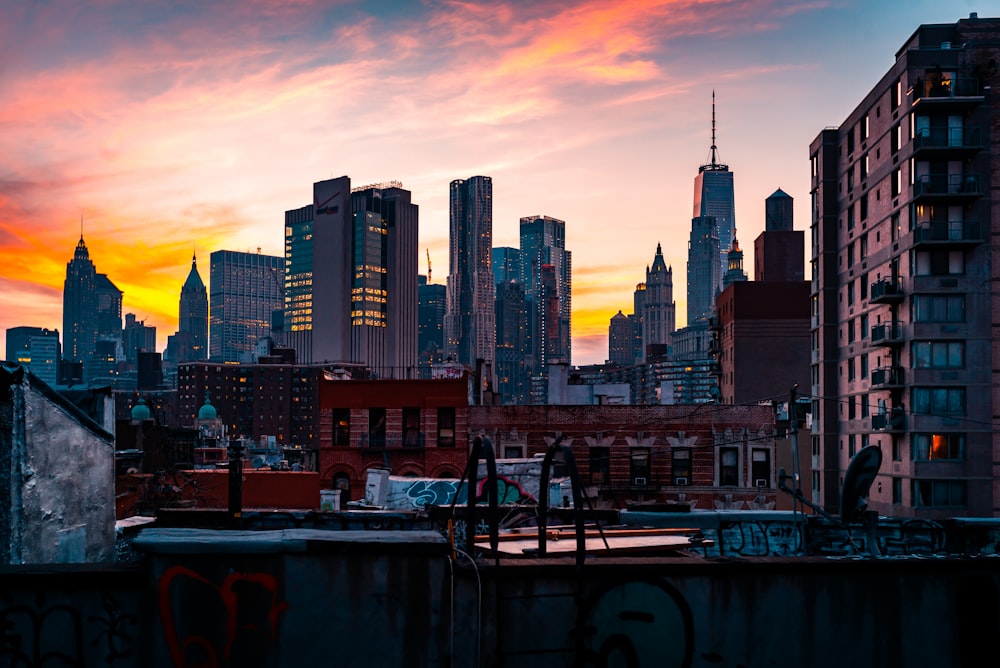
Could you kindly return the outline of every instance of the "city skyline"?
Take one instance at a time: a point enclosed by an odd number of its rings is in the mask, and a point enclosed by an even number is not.
[[[608,321],[628,304],[652,249],[661,242],[667,266],[684,267],[690,221],[691,177],[710,154],[711,90],[716,90],[718,158],[734,171],[740,236],[752,266],[751,242],[764,228],[764,200],[779,187],[796,199],[799,230],[808,226],[808,144],[821,128],[841,122],[919,23],[953,22],[978,9],[970,3],[945,8],[925,1],[886,7],[857,3],[541,3],[530,6],[439,3],[382,5],[375,14],[351,4],[329,10],[303,2],[286,5],[221,3],[187,10],[61,2],[8,4],[0,10],[0,55],[4,56],[0,148],[8,159],[0,169],[0,283],[5,327],[35,326],[61,330],[63,273],[82,228],[94,262],[124,291],[123,310],[157,328],[159,351],[177,327],[177,292],[189,270],[192,250],[204,256],[224,248],[282,255],[284,212],[300,204],[304,186],[346,172],[358,183],[400,180],[421,204],[420,273],[426,274],[425,248],[443,277],[448,255],[448,183],[471,174],[489,175],[494,181],[494,246],[516,246],[519,218],[537,211],[568,221],[566,243],[574,252],[573,362],[577,365],[606,359]],[[619,198],[621,188],[643,189],[649,196]],[[686,295],[686,279],[679,270],[674,294]],[[295,155],[276,171],[276,156]],[[381,77],[392,85],[371,87]]]

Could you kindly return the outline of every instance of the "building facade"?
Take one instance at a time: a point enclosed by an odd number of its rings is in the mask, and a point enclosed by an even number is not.
[[[23,366],[50,386],[56,385],[58,381],[58,373],[61,355],[59,331],[38,327],[23,326],[6,329],[6,353],[9,361]]]
[[[989,240],[1000,222],[996,191],[1000,157],[995,149],[1000,113],[991,93],[1000,83],[995,63],[1000,53],[1000,18],[981,19],[974,14],[953,24],[921,25],[896,54],[896,62],[838,128],[823,130],[810,145],[812,189],[812,371],[814,472],[811,489],[814,500],[831,510],[838,507],[840,481],[851,457],[867,444],[881,447],[884,463],[872,489],[870,507],[880,513],[931,519],[954,516],[996,516],[1000,510],[1000,491],[995,482],[996,462],[1000,461],[1000,438],[994,428],[998,386],[992,374],[1000,348],[992,327],[1000,308],[1000,265],[994,262]]]
[[[477,368],[477,359],[492,365],[495,353],[495,313],[494,308],[495,284],[492,269],[492,178],[485,176],[475,176],[465,180],[453,180],[450,185],[449,275],[447,281],[447,309],[445,317],[445,347],[446,355],[472,369]]]
[[[284,309],[284,259],[276,256],[224,250],[213,252],[210,257],[210,359],[215,362],[232,363],[248,363],[253,361],[253,352],[258,340],[270,335],[273,313]]]

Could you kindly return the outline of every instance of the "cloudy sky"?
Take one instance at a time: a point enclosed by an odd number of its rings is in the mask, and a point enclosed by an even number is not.
[[[679,326],[686,323],[686,253],[696,169],[710,157],[712,90],[716,91],[718,156],[735,172],[737,236],[747,250],[763,228],[764,199],[779,187],[796,199],[796,229],[808,229],[808,143],[825,127],[838,125],[893,62],[895,52],[920,23],[953,22],[978,8],[968,0],[690,0],[521,2],[244,0],[0,0],[0,329],[23,325],[62,328],[62,284],[82,228],[94,264],[124,291],[124,310],[156,327],[160,349],[177,326],[178,294],[194,251],[207,284],[209,253],[221,249],[283,254],[283,211],[309,204],[312,182],[347,174],[355,184],[400,180],[420,206],[421,272],[426,273],[426,248],[433,264],[433,281],[443,283],[448,271],[448,184],[452,179],[489,174],[494,183],[494,245],[517,246],[519,217],[538,214],[564,219],[573,262],[574,364],[605,360],[608,321],[619,309],[630,312],[633,292],[660,242],[672,268]],[[752,275],[752,249],[744,262]]]

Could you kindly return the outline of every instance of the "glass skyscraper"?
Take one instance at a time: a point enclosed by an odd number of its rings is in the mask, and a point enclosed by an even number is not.
[[[258,340],[270,335],[273,312],[284,308],[284,258],[267,255],[224,250],[213,252],[210,257],[210,359],[217,362],[232,363],[249,363],[253,361],[253,352]]]

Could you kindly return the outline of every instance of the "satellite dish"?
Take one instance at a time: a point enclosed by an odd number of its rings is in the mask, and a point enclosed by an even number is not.
[[[841,519],[845,524],[860,522],[862,513],[867,509],[867,500],[870,488],[879,470],[882,460],[882,452],[879,446],[870,445],[863,448],[853,457],[848,466],[844,478],[841,495]]]

